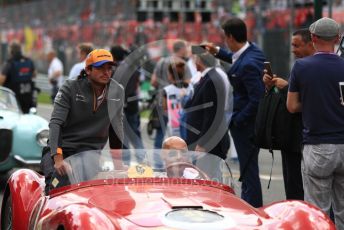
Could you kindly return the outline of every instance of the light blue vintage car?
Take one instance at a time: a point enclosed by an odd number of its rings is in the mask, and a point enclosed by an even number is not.
[[[48,123],[45,119],[35,114],[34,108],[31,109],[29,114],[23,114],[19,107],[14,93],[10,89],[0,86],[0,173],[3,174],[14,168],[22,167],[26,167],[38,170],[42,152],[42,148],[47,145],[48,135],[49,134]]]

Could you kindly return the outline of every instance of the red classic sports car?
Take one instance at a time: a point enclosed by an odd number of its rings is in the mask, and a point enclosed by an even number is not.
[[[279,202],[260,208],[254,208],[234,194],[233,189],[229,186],[232,182],[231,174],[227,164],[222,160],[213,155],[197,152],[184,152],[172,150],[124,150],[122,151],[89,151],[80,153],[65,159],[64,163],[68,169],[68,175],[62,175],[54,174],[51,179],[50,191],[45,195],[45,188],[44,177],[29,169],[21,169],[12,174],[6,186],[1,211],[1,225],[2,229],[127,229],[283,229],[335,229],[334,225],[328,217],[316,207],[300,201],[287,201]],[[122,161],[122,155],[130,156],[130,162]]]

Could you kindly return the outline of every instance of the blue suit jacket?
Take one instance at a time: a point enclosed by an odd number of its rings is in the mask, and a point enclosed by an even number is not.
[[[254,44],[250,43],[250,45],[240,56],[231,67],[227,74],[233,87],[234,105],[233,111],[232,124],[239,126],[245,125],[245,123],[254,121],[256,115],[259,102],[264,93],[264,85],[262,80],[265,57],[262,51]],[[218,58],[227,62],[232,62],[232,57],[233,53],[228,52],[221,48],[216,56]]]

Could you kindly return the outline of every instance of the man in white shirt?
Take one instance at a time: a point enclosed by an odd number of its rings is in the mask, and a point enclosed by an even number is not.
[[[56,51],[52,50],[50,51],[49,51],[47,55],[47,59],[50,64],[49,63],[48,74],[48,78],[51,85],[52,86],[51,97],[52,102],[54,102],[54,100],[59,88],[62,86],[64,80],[63,75],[63,65],[60,59],[58,59],[56,55]]]
[[[77,48],[78,50],[78,54],[80,62],[74,64],[70,71],[68,78],[68,79],[72,80],[76,80],[80,73],[85,67],[85,61],[87,56],[93,49],[93,44],[89,43],[80,43]]]

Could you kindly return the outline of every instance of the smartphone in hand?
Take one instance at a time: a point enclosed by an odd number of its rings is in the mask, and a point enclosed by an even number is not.
[[[195,55],[199,54],[202,54],[206,52],[205,46],[203,45],[192,45],[191,48],[191,53],[193,54],[197,54]]]
[[[273,76],[273,71],[272,73],[271,63],[267,61],[265,62],[264,63],[264,70],[265,68],[267,70],[267,74],[271,76],[272,78]]]

